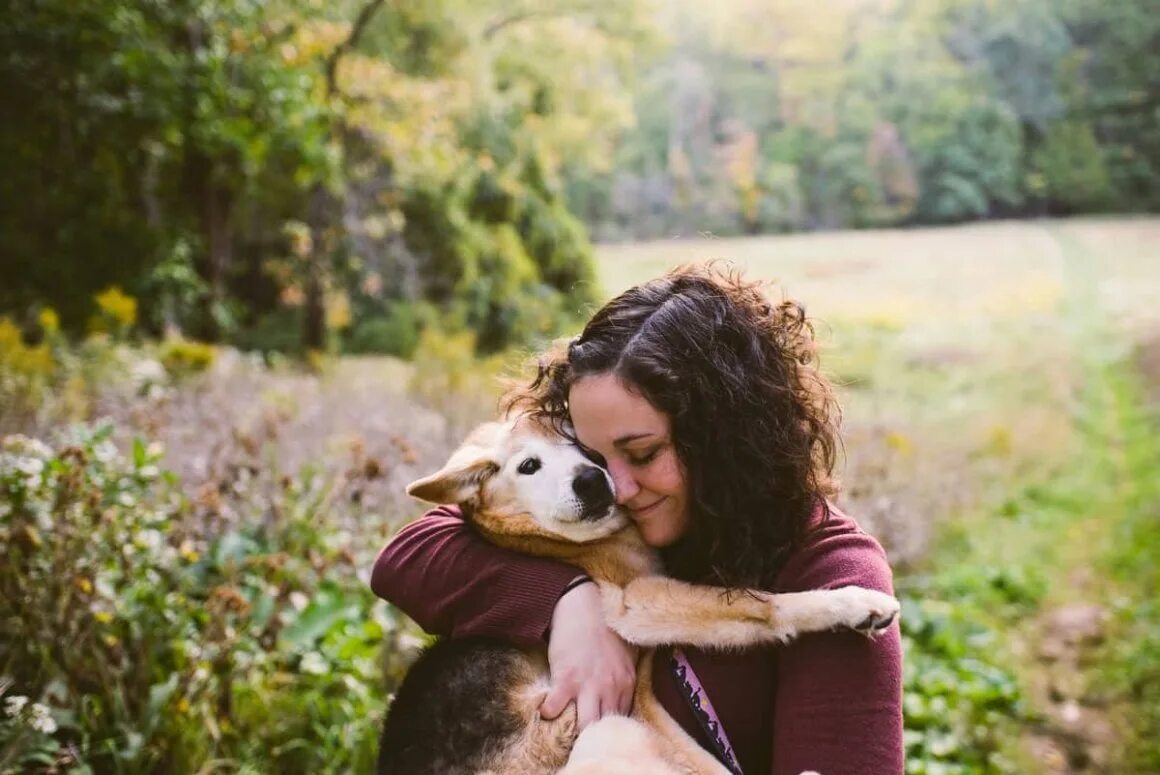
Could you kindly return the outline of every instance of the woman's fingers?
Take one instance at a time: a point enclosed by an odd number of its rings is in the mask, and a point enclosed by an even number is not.
[[[580,732],[594,721],[598,720],[601,716],[599,698],[588,692],[582,692],[577,699],[577,727]]]
[[[605,625],[600,590],[595,584],[587,583],[574,588],[561,597],[553,614],[548,653],[552,685],[540,711],[544,718],[556,718],[570,700],[576,699],[579,725],[581,729],[604,715],[627,713],[631,706],[631,697],[635,682],[636,651]]]
[[[564,710],[573,699],[573,693],[568,688],[561,684],[558,685],[554,684],[548,693],[540,707],[540,716],[548,721],[557,718]]]

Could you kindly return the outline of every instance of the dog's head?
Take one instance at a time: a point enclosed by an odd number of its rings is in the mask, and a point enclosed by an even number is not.
[[[409,484],[407,493],[432,503],[455,503],[464,505],[472,520],[485,530],[508,535],[540,536],[582,543],[606,537],[629,524],[626,514],[615,505],[611,479],[603,469],[593,464],[575,445],[530,419],[520,418],[504,422],[488,423],[474,430],[440,470]]]

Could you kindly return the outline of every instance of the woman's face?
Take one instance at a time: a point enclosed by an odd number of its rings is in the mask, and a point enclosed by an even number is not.
[[[628,510],[646,543],[654,547],[668,546],[678,540],[687,529],[689,518],[685,473],[672,442],[670,419],[613,375],[604,374],[580,378],[572,385],[569,395],[570,416],[578,440],[585,447],[603,457],[614,483],[617,502]]]

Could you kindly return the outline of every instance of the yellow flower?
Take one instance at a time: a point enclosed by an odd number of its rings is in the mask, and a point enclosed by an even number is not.
[[[59,321],[59,317],[55,310],[50,307],[45,307],[39,312],[38,319],[41,328],[45,334],[50,336],[56,334],[59,330],[60,325]]]
[[[112,614],[106,611],[99,611],[94,614],[94,619],[99,623],[106,624],[112,621]]]
[[[197,562],[200,557],[199,553],[194,549],[192,543],[189,540],[183,541],[179,549],[180,554],[183,559],[190,563]]]
[[[92,592],[93,588],[91,581],[82,577],[75,580],[75,585],[83,594],[89,594]]]
[[[190,708],[190,704],[187,698],[183,697],[177,702],[177,708],[180,713],[188,713]]]
[[[130,327],[137,321],[137,300],[126,294],[119,288],[115,286],[111,286],[93,298],[95,303],[104,316],[114,322],[119,329],[125,329]],[[100,330],[98,321],[97,326],[96,330]]]

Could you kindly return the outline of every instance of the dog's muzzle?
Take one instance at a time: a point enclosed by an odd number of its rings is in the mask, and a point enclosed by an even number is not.
[[[573,479],[572,488],[581,503],[582,509],[580,517],[583,520],[597,520],[607,515],[614,502],[614,496],[606,475],[603,470],[595,466],[583,466]]]

